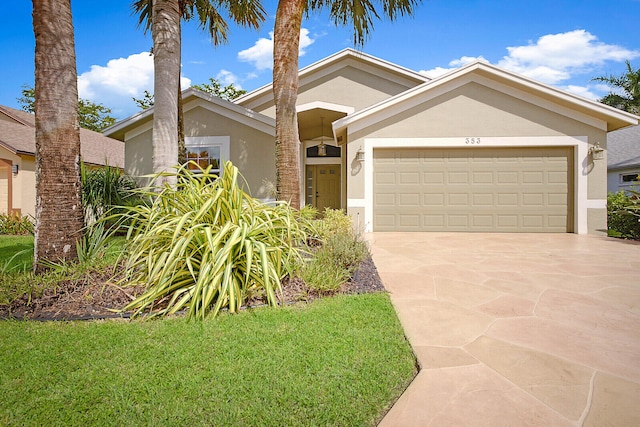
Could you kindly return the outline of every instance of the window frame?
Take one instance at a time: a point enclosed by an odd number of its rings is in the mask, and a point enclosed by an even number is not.
[[[192,148],[200,149],[220,148],[219,170],[212,168],[211,171],[219,176],[221,176],[223,172],[225,162],[230,160],[230,136],[200,136],[198,137],[185,137],[185,147],[187,151],[187,157],[189,149],[194,149]],[[196,170],[192,172],[198,173]]]
[[[619,185],[625,186],[629,186],[636,185],[640,184],[640,180],[638,179],[638,175],[640,175],[640,171],[636,172],[630,172],[620,173],[619,176]],[[629,177],[632,176],[636,178],[631,181],[629,181],[625,180],[625,177]]]

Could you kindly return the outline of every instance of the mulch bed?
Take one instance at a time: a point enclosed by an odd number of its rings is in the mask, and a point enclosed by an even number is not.
[[[114,284],[118,279],[118,272],[116,267],[101,274],[94,274],[79,281],[68,281],[60,283],[55,289],[48,289],[39,298],[27,295],[16,301],[10,306],[0,306],[0,318],[28,319],[33,320],[82,320],[112,318],[127,318],[131,314],[117,312],[145,290],[141,287],[121,287]],[[386,291],[373,262],[370,258],[362,262],[349,282],[343,285],[337,294],[353,294]],[[312,293],[300,279],[285,280],[283,282],[283,291],[280,303],[287,304],[298,302],[307,302],[329,295]],[[262,301],[250,301],[251,306],[261,305]]]

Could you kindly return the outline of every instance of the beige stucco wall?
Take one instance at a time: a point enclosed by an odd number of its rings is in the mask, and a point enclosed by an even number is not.
[[[184,112],[185,137],[212,136],[230,136],[230,159],[239,169],[245,178],[253,196],[260,198],[269,198],[263,182],[264,178],[275,183],[275,144],[273,136],[254,129],[249,126],[212,112],[202,107],[196,107]],[[125,140],[125,169],[143,185],[147,183],[141,176],[152,173],[152,132],[150,128],[141,134]]]
[[[307,83],[300,86],[297,101],[297,106],[319,101],[353,107],[357,111],[405,91],[416,84],[408,84],[394,82],[387,79],[383,74],[377,75],[348,66]],[[267,102],[252,108],[254,110],[275,119],[275,109],[272,95]]]
[[[460,87],[405,111],[371,125],[364,129],[348,135],[347,162],[354,158],[359,148],[364,146],[364,138],[410,138],[487,137],[550,136],[586,136],[590,144],[600,143],[601,147],[606,148],[606,131],[591,126],[476,83],[471,82]],[[601,160],[582,165],[588,169],[587,199],[606,199],[606,160]],[[347,198],[352,199],[364,199],[364,172],[361,170],[356,173],[351,172]],[[606,222],[606,209],[589,209],[590,221],[588,227],[590,232],[594,231]]]
[[[150,181],[142,176],[151,174],[153,170],[152,157],[152,130],[150,129],[141,134],[125,139],[125,171],[137,180],[140,185],[145,185]]]
[[[18,165],[19,170],[17,174],[12,174],[12,210],[20,210],[22,215],[26,215],[35,216],[36,187],[35,184],[35,158],[32,156],[18,156],[5,149],[0,146],[0,158],[11,161],[12,165]]]

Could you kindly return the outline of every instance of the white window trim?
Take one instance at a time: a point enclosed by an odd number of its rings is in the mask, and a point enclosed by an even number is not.
[[[222,174],[226,161],[230,160],[230,136],[203,136],[199,137],[185,137],[185,148],[191,148],[220,147],[220,174]]]
[[[519,147],[570,146],[574,147],[574,233],[581,234],[588,234],[587,213],[589,208],[600,208],[604,203],[606,207],[606,200],[589,200],[587,194],[587,180],[588,168],[584,166],[588,153],[588,138],[584,136],[546,136],[542,137],[480,137],[480,144],[469,144],[470,138],[365,138],[364,145],[365,159],[364,163],[365,191],[365,232],[373,232],[373,152],[375,148],[431,148],[454,147]]]
[[[629,175],[635,175],[637,179],[637,175],[640,175],[640,171],[636,172],[632,172],[628,172],[620,173],[619,176],[619,185],[622,186],[636,186],[640,184],[640,180],[636,179],[636,180],[632,181],[625,181],[624,182],[623,177]]]

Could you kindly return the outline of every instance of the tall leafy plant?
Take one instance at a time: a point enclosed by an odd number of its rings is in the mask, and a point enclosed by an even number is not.
[[[237,312],[249,297],[263,292],[269,305],[277,305],[276,293],[281,287],[281,280],[301,260],[299,245],[306,240],[306,234],[289,205],[284,203],[268,206],[243,191],[238,181],[241,177],[237,168],[227,161],[221,178],[210,172],[210,168],[191,173],[186,165],[173,174],[176,186],[164,185],[159,195],[149,188],[142,193],[153,198],[153,204],[130,207],[126,215],[130,222],[128,234],[129,246],[125,280],[131,284],[146,286],[146,292],[123,309],[142,314],[148,311],[153,315],[165,315],[188,309],[189,319],[202,319],[209,315],[215,316],[225,306],[231,312]]]
[[[81,170],[82,184],[82,196],[83,206],[85,210],[85,220],[87,224],[92,224],[97,220],[101,218],[115,207],[125,205],[129,203],[135,198],[133,191],[136,187],[135,181],[116,167],[108,166],[93,169],[89,169],[86,165],[82,164]]]

